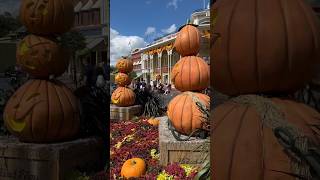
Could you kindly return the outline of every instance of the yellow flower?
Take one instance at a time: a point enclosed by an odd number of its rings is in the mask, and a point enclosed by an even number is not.
[[[157,176],[157,180],[174,180],[174,176],[171,175],[171,176],[164,171],[162,172]]]
[[[159,159],[159,152],[158,154],[156,149],[151,149],[150,154],[153,160],[154,159]]]
[[[132,129],[131,130],[131,131],[135,131],[137,129],[134,128]]]
[[[133,135],[129,135],[125,137],[123,141],[125,141],[129,142],[133,140],[134,139],[134,135],[136,134],[131,134]]]
[[[190,165],[184,164],[179,165],[183,168],[187,176],[188,176],[197,169],[195,168]]]
[[[117,149],[118,149],[122,146],[122,142],[118,142],[114,147]]]

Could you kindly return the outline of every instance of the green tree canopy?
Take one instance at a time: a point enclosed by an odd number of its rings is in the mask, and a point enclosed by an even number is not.
[[[20,21],[19,21],[18,17],[13,17],[11,13],[7,12],[4,12],[4,13],[0,15],[0,37],[6,36],[6,35],[12,31],[14,31],[20,27],[21,25]]]
[[[76,31],[71,31],[64,34],[60,37],[60,41],[63,47],[70,49],[74,54],[77,51],[82,50],[86,47],[86,43],[85,38],[80,32]]]

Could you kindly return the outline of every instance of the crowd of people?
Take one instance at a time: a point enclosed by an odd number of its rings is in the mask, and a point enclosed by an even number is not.
[[[160,82],[154,81],[150,81],[150,83],[148,83],[143,79],[140,81],[139,79],[132,82],[132,88],[137,89],[143,90],[145,91],[149,91],[160,94],[168,94],[170,93],[172,89],[171,84],[166,84],[168,83],[163,84]]]

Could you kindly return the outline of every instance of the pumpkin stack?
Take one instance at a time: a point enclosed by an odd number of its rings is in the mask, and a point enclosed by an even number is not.
[[[197,130],[207,130],[207,115],[206,111],[208,112],[210,101],[210,97],[200,92],[208,87],[210,78],[209,67],[207,63],[201,58],[197,56],[200,49],[200,34],[198,28],[191,24],[187,24],[181,28],[177,36],[174,46],[176,50],[182,57],[175,65],[172,70],[172,76],[171,80],[177,90],[184,92],[177,96],[170,101],[168,105],[167,115],[174,130],[181,134],[189,136],[190,135],[196,135]]]
[[[20,14],[21,21],[32,34],[27,36],[18,44],[16,54],[17,64],[34,78],[28,81],[14,93],[7,103],[4,112],[4,118],[5,124],[10,132],[24,142],[36,142],[40,143],[55,142],[71,139],[75,137],[79,129],[79,111],[78,100],[66,86],[53,78],[62,74],[68,66],[70,55],[57,43],[56,36],[66,32],[73,26],[74,13],[73,12],[73,4],[71,0],[60,1],[52,0],[23,0],[21,5]]]
[[[133,68],[133,62],[125,57],[123,57],[117,61],[116,66],[118,73],[115,77],[115,81],[118,86],[116,90],[112,93],[111,99],[113,104],[120,107],[125,107],[134,105],[135,101],[135,94],[132,89],[131,89],[127,87],[131,82],[131,78],[129,77],[129,73],[132,72]]]
[[[307,2],[298,0],[283,1],[265,0],[229,0],[220,2],[213,7],[218,11],[216,23],[213,31],[211,51],[213,78],[211,83],[213,88],[225,94],[232,96],[230,100],[214,109],[211,122],[212,131],[211,142],[211,163],[214,168],[213,179],[226,180],[240,180],[244,179],[261,180],[279,179],[284,180],[307,179],[319,179],[318,169],[313,169],[309,160],[317,159],[312,152],[319,153],[319,149],[313,148],[320,144],[319,130],[320,124],[320,114],[308,106],[294,101],[288,97],[282,96],[298,90],[310,81],[313,75],[313,67],[318,63],[320,50],[320,23]],[[303,155],[309,154],[308,159]]]

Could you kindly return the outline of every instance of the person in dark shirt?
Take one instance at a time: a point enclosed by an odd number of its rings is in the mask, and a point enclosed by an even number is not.
[[[87,62],[86,63],[85,68],[86,84],[86,85],[91,86],[95,83],[94,79],[93,78],[94,72],[94,68],[91,63]]]

